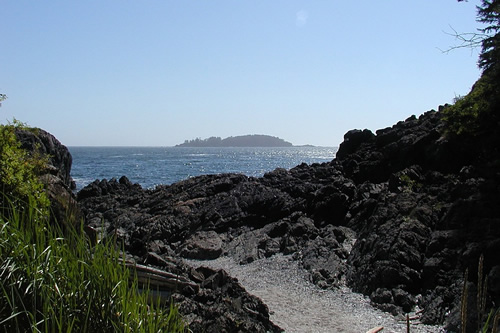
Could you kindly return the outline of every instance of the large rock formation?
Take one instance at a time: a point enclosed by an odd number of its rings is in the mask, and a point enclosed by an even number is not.
[[[41,155],[45,155],[49,157],[48,171],[62,180],[62,183],[68,187],[75,188],[75,186],[70,174],[72,163],[72,157],[67,147],[62,144],[51,134],[42,129],[28,129],[18,128],[16,131],[16,135],[21,144],[22,148],[29,151],[38,151]]]
[[[450,328],[457,327],[464,270],[469,269],[469,276],[476,276],[479,255],[484,254],[484,275],[489,277],[488,296],[489,306],[500,302],[500,262],[497,255],[500,249],[500,177],[498,171],[499,153],[480,149],[480,138],[454,138],[444,134],[441,112],[430,111],[418,117],[413,116],[393,126],[373,133],[367,130],[354,130],[347,133],[335,159],[329,163],[298,166],[290,170],[278,169],[258,179],[236,174],[207,175],[189,179],[169,186],[160,186],[153,190],[145,190],[123,177],[119,180],[97,180],[80,191],[77,196],[88,224],[122,238],[128,252],[140,260],[152,252],[161,257],[179,257],[199,259],[212,259],[222,255],[231,255],[243,264],[278,253],[293,254],[311,274],[312,281],[325,289],[344,283],[369,296],[376,306],[393,313],[407,312],[417,305],[423,309],[422,320],[427,323],[446,323]]]
[[[69,215],[77,219],[81,217],[78,205],[76,201],[76,197],[73,192],[75,185],[70,174],[72,162],[72,157],[67,147],[62,144],[51,134],[41,129],[31,129],[17,128],[15,132],[17,138],[20,142],[22,148],[28,151],[36,152],[42,156],[48,156],[48,162],[41,176],[41,180],[45,186],[47,195],[50,201],[51,219],[62,223],[68,219]]]

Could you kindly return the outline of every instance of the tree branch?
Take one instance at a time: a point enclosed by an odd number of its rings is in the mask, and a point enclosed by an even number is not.
[[[479,47],[481,47],[482,43],[485,38],[489,37],[489,35],[482,33],[458,33],[454,28],[450,26],[453,31],[452,33],[448,32],[443,32],[453,37],[460,42],[458,45],[452,46],[445,50],[440,50],[444,53],[448,53],[453,50],[457,49],[466,48],[470,48],[471,51]]]

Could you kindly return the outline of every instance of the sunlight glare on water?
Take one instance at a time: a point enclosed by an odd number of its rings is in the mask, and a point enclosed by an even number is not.
[[[331,147],[239,148],[198,148],[176,147],[69,147],[73,160],[72,170],[71,174],[76,183],[78,190],[97,179],[105,179],[118,178],[125,175],[134,183],[138,183],[145,188],[151,188],[161,184],[170,184],[187,178],[205,174],[232,173],[242,173],[248,176],[259,177],[277,168],[290,169],[302,163],[310,164],[315,163],[329,162],[334,158],[337,148]]]

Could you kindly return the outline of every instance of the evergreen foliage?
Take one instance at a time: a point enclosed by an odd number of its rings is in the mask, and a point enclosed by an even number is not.
[[[481,7],[478,7],[478,21],[486,25],[486,27],[480,30],[488,36],[482,41],[482,51],[479,60],[479,66],[483,69],[486,74],[493,75],[498,78],[500,53],[500,36],[498,32],[500,28],[500,0],[492,0],[494,1],[483,0]]]
[[[498,111],[498,107],[500,104],[500,91],[498,83],[490,75],[484,74],[474,85],[469,94],[456,100],[455,104],[445,109],[445,118],[447,122],[447,128],[450,133],[458,135],[468,135],[475,136],[483,134],[486,131],[491,131],[498,127],[499,116]]]
[[[478,21],[487,25],[481,30],[485,35],[481,43],[482,49],[478,62],[479,66],[483,71],[481,77],[474,85],[469,94],[462,98],[458,99],[456,103],[445,110],[446,119],[449,133],[460,135],[468,135],[475,136],[494,131],[499,127],[500,123],[499,115],[500,99],[500,36],[499,32],[500,28],[500,0],[483,0],[481,6],[478,6]]]

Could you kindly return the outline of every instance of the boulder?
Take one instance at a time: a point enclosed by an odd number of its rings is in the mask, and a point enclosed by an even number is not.
[[[215,259],[219,257],[222,253],[222,240],[220,236],[214,231],[208,231],[204,232],[198,232],[194,234],[183,243],[179,253],[182,257],[192,259],[206,260]]]

